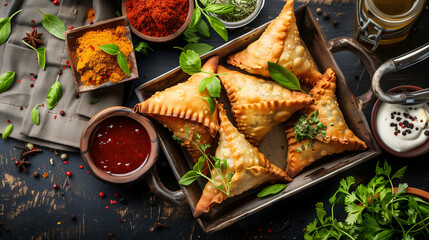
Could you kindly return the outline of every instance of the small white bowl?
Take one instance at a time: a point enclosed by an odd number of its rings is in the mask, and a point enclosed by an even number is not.
[[[248,24],[254,20],[259,14],[263,7],[265,3],[265,0],[257,0],[255,10],[248,16],[244,19],[239,21],[233,22],[228,22],[221,19],[215,14],[212,14],[213,16],[217,18],[224,24],[227,29],[233,29],[242,27]]]

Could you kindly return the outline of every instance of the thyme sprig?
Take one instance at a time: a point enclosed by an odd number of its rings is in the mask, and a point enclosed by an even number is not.
[[[194,165],[193,169],[184,174],[180,179],[179,184],[186,186],[192,183],[200,177],[202,177],[206,179],[210,182],[219,190],[229,196],[230,192],[231,184],[231,180],[234,173],[226,173],[224,177],[221,169],[227,169],[227,159],[220,159],[205,153],[206,149],[210,147],[210,144],[204,144],[198,145],[197,142],[199,142],[201,137],[198,133],[194,132],[195,140],[197,141],[194,141],[189,132],[189,126],[187,125],[185,126],[186,134],[185,139],[190,141],[194,145],[198,148],[202,155],[198,160],[198,162]],[[209,169],[210,174],[214,168],[221,180],[221,184],[217,184],[212,175],[210,178],[201,172],[206,162]],[[173,139],[181,143],[183,140],[174,135],[173,134]]]

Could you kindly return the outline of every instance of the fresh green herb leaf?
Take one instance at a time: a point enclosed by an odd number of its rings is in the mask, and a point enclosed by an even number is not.
[[[0,45],[1,45],[9,38],[11,31],[11,19],[17,14],[23,10],[19,10],[13,14],[9,17],[6,17],[0,18]]]
[[[184,48],[174,47],[180,49],[184,52],[189,51],[187,50],[192,50],[194,51],[200,56],[212,50],[213,48],[214,47],[210,45],[205,43],[188,43],[188,44],[183,47]]]
[[[268,62],[268,68],[271,78],[277,82],[279,84],[291,90],[294,90],[304,92],[301,88],[300,85],[298,78],[290,71],[282,66],[276,63],[272,62]]]
[[[184,32],[185,40],[189,43],[198,43],[200,37],[198,37],[196,33],[197,31],[196,27],[188,27]]]
[[[189,136],[189,126],[187,125],[185,125],[185,131],[188,136]]]
[[[182,139],[181,139],[178,137],[174,135],[172,136],[173,140],[174,140],[179,143],[182,143],[183,142]]]
[[[91,99],[90,104],[95,104],[99,102],[99,99],[96,98],[92,100]]]
[[[219,78],[215,76],[213,76],[205,78],[200,82],[199,87],[199,92],[203,92],[206,88],[208,91],[210,96],[213,97],[220,97],[221,87]]]
[[[15,72],[9,71],[6,72],[0,75],[0,93],[4,92],[9,89],[13,82],[15,77]]]
[[[205,150],[211,146],[211,145],[207,143],[208,144],[200,145],[201,150],[204,152],[207,151]],[[198,139],[197,141],[199,141]]]
[[[326,136],[326,127],[323,123],[319,121],[318,116],[319,113],[317,109],[317,111],[309,116],[305,115],[301,115],[297,122],[294,125],[294,130],[297,141],[298,142],[300,142],[307,139],[310,141],[309,146],[310,147],[312,146],[316,137],[322,137],[322,138]]]
[[[102,45],[101,44],[100,49],[107,53],[111,55],[116,55],[118,54],[120,50],[118,45],[114,44],[104,44],[106,45]]]
[[[134,50],[137,52],[141,53],[146,56],[147,54],[148,56],[149,50],[153,52],[154,51],[149,45],[149,44],[143,41],[142,41],[136,45],[134,45]]]
[[[115,12],[115,14],[119,17],[123,16],[122,15],[121,12],[117,9]]]
[[[12,133],[13,129],[13,124],[9,124],[4,130],[2,134],[2,139],[5,139],[6,138]]]
[[[206,15],[207,20],[208,20],[210,25],[219,35],[220,36],[227,42],[228,40],[228,33],[225,27],[222,22],[218,19],[212,16]]]
[[[179,184],[186,186],[190,185],[192,183],[196,180],[197,180],[200,175],[199,175],[197,171],[191,170],[192,171],[188,171],[185,175],[183,175],[179,181]]]
[[[198,23],[196,27],[197,30],[200,35],[206,38],[210,38],[211,35],[210,32],[209,28],[206,22],[202,19],[198,22]]]
[[[128,76],[130,76],[130,71],[127,60],[126,56],[121,52],[118,52],[117,56],[117,60],[118,64],[124,73]]]
[[[221,4],[209,4],[204,10],[208,12],[211,12],[217,14],[225,14],[233,11],[234,10],[234,6],[233,5]]]
[[[22,41],[23,43],[32,49],[37,53],[37,56],[38,62],[42,69],[43,70],[45,69],[46,61],[46,56],[45,58],[46,53],[46,49],[44,48],[39,48],[37,49],[30,45],[24,41]]]
[[[195,137],[197,141],[200,141],[201,136],[196,132],[195,133]]]
[[[53,85],[50,88],[47,94],[46,101],[47,101],[47,105],[49,110],[54,108],[58,103],[60,100],[62,96],[62,87],[60,82],[59,81],[59,75],[57,75],[57,78]]]
[[[232,176],[233,178],[233,173],[227,173],[225,176],[226,179],[229,185],[231,184]]]
[[[286,188],[287,184],[275,184],[270,186],[269,186],[260,191],[257,195],[257,197],[261,198],[263,197],[267,197],[267,196],[276,194],[282,191]]]
[[[49,14],[45,14],[40,10],[37,8],[36,8],[43,16],[42,23],[43,27],[50,33],[56,37],[63,40],[65,39],[64,33],[66,30],[66,28],[63,22],[56,16]]]
[[[198,162],[194,165],[193,170],[193,171],[197,172],[201,172],[205,164],[205,158],[206,157],[202,156],[198,159]]]
[[[208,1],[210,0],[198,0],[204,5],[202,6],[206,6],[210,3]]]
[[[40,104],[38,104],[32,109],[31,114],[31,118],[33,122],[35,125],[39,125],[40,121],[39,112],[37,108],[39,108],[37,107],[42,105]]]
[[[191,21],[189,25],[188,24],[188,29],[189,27],[193,28],[196,28],[201,19],[201,14],[202,16],[201,9],[199,8],[195,8],[197,9],[194,9]]]
[[[210,114],[213,114],[216,108],[216,103],[212,97],[204,97],[198,96],[206,100],[209,104],[210,110]]]
[[[201,70],[201,60],[199,56],[196,52],[192,50],[187,50],[189,51],[183,52],[181,54],[179,60],[180,65],[183,71],[183,72],[187,73],[191,75],[197,73],[199,73]]]

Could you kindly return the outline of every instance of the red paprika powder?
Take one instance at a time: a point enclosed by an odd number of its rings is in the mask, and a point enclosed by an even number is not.
[[[178,30],[184,23],[187,17],[189,9],[189,0],[127,0],[125,4],[127,12],[127,16],[130,23],[133,26],[143,34],[154,37],[162,37],[170,35]]]

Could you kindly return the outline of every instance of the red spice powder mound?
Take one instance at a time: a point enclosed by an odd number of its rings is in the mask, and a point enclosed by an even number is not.
[[[131,25],[144,34],[153,37],[162,37],[170,35],[178,30],[183,24],[187,18],[189,7],[189,0],[127,0],[126,2],[127,16]]]

